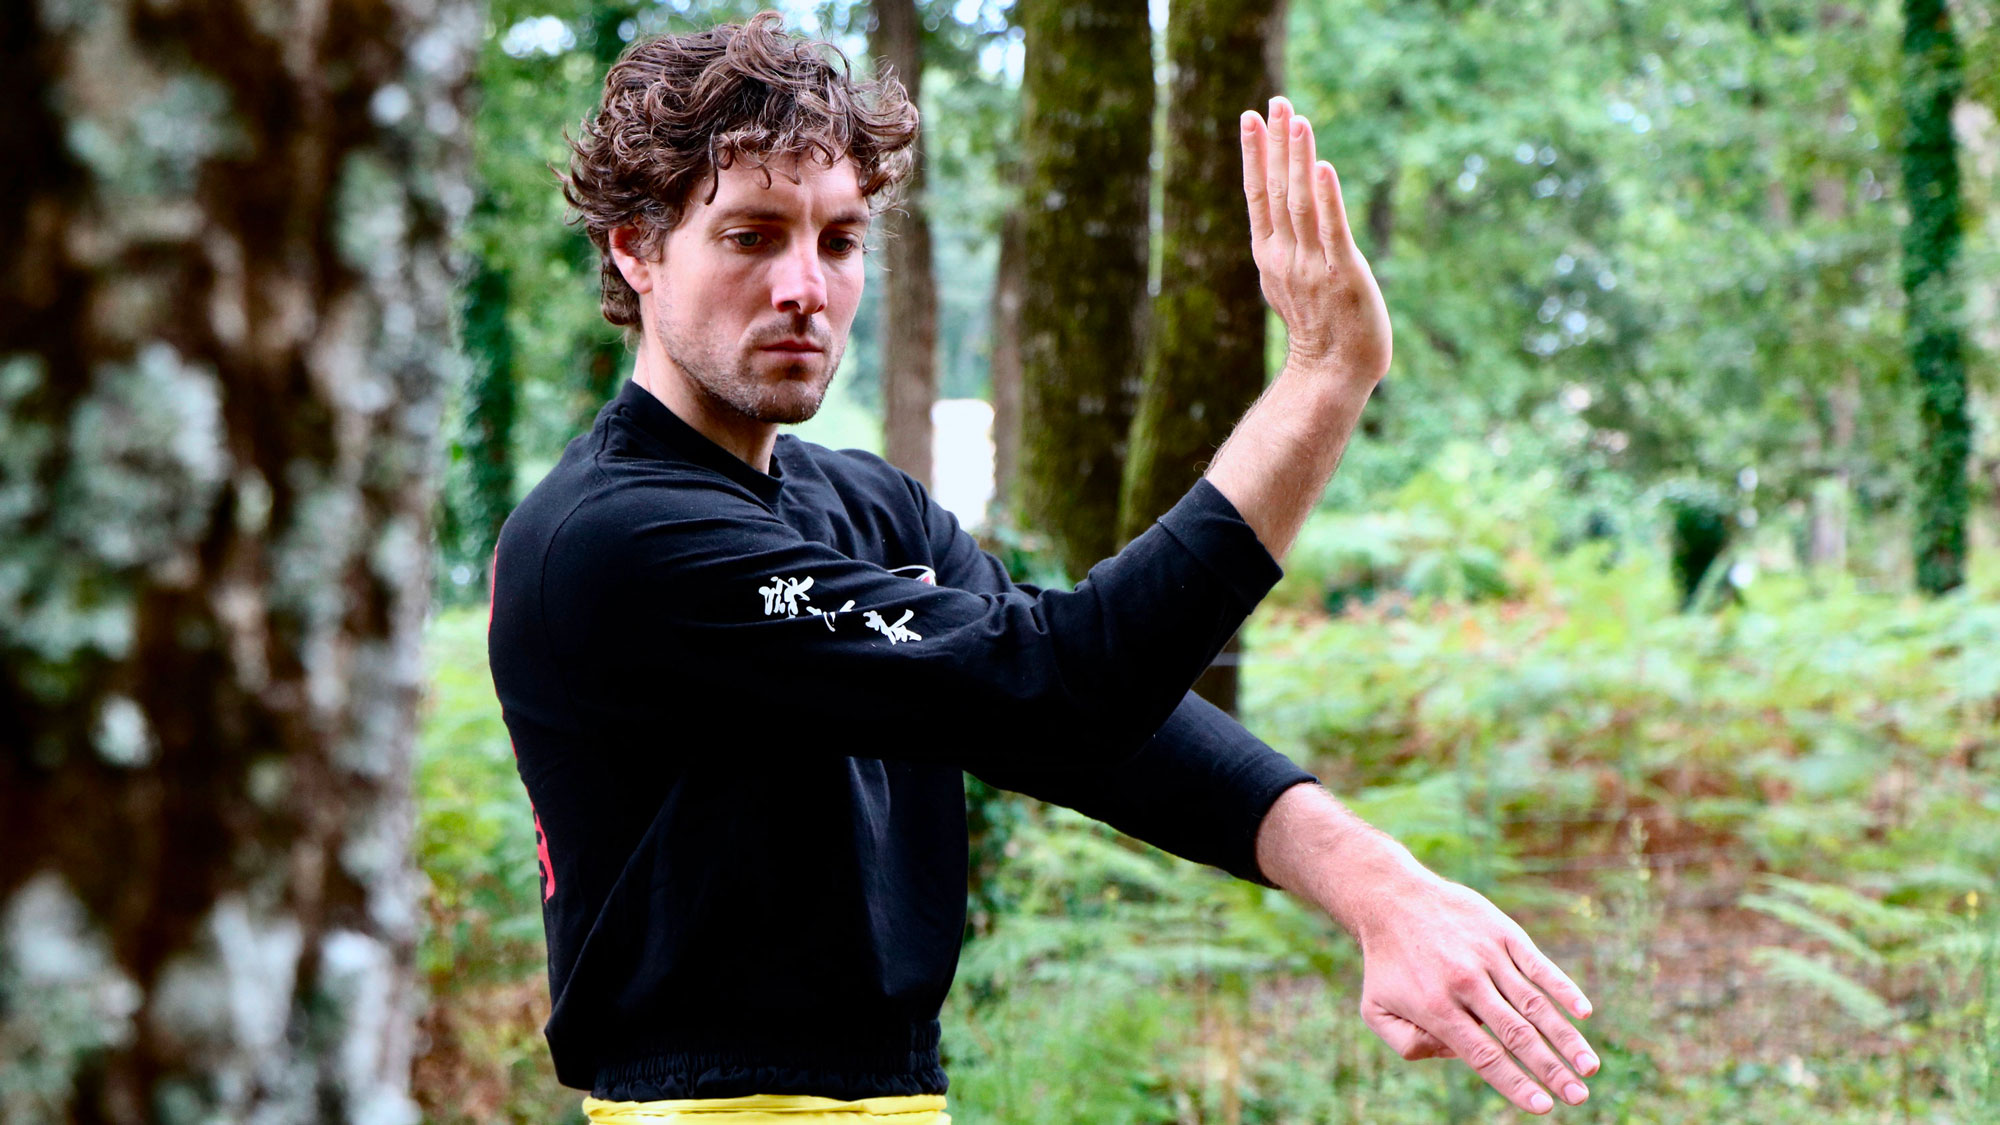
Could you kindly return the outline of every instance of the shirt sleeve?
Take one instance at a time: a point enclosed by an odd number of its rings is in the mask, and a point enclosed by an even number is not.
[[[1318,779],[1262,742],[1228,714],[1189,691],[1158,729],[1128,761],[1102,762],[1082,753],[1053,760],[996,762],[970,770],[986,783],[1070,808],[1175,855],[1219,868],[1241,878],[1269,886],[1254,857],[1257,831],[1277,796],[1292,786]],[[979,548],[948,511],[931,501],[915,482],[910,485],[924,507],[938,563],[938,581],[978,592],[1031,589],[1013,584],[1000,561]]]
[[[571,691],[605,726],[666,736],[698,720],[705,744],[738,730],[744,751],[938,761],[970,768],[1029,762],[1117,761],[1132,757],[1173,711],[1189,687],[1279,575],[1278,567],[1226,498],[1202,481],[1147,533],[1096,567],[1074,591],[966,590],[905,577],[805,537],[748,494],[724,481],[690,476],[668,491],[656,487],[617,489],[579,507],[553,539],[543,573],[543,618]]]

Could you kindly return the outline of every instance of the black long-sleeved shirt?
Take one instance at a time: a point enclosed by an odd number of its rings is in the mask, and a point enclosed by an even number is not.
[[[491,670],[539,831],[553,1010],[545,1030],[560,1081],[607,1098],[634,1100],[794,1093],[843,1098],[944,1092],[936,1020],[954,971],[964,924],[967,842],[962,772],[1074,808],[1180,855],[1254,879],[1256,826],[1282,789],[1312,778],[1186,690],[1280,573],[1228,500],[1204,481],[1151,529],[1069,592],[1019,588],[917,483],[878,458],[779,437],[767,476],[711,442],[630,381],[507,520],[496,553],[489,640]]]

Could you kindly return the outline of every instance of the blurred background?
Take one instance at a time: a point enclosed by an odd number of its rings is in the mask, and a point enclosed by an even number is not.
[[[921,95],[922,180],[873,238],[867,296],[829,400],[801,437],[880,452],[925,481],[1024,581],[1073,581],[1179,497],[1284,355],[1247,252],[1235,120],[1281,89],[1313,123],[1396,323],[1396,360],[1274,594],[1199,687],[1436,869],[1491,896],[1591,993],[1603,1070],[1575,1121],[1976,1122],[2000,1118],[2000,12],[1987,0],[1015,0],[837,0],[780,5],[792,28],[832,40],[862,73],[886,62]],[[24,153],[20,186],[0,191],[0,241],[13,256],[0,349],[0,817],[30,846],[0,858],[0,1121],[209,1119],[264,1108],[282,1120],[581,1121],[539,1037],[548,1006],[534,828],[485,667],[486,569],[499,524],[630,373],[627,345],[597,314],[597,253],[566,222],[554,176],[608,66],[634,38],[745,17],[762,5],[642,0],[332,3],[327,22],[218,3],[46,5],[4,16],[8,146]],[[1280,895],[1174,859],[1065,811],[969,783],[975,845],[965,955],[944,1023],[953,1117],[966,1122],[1437,1122],[1508,1112],[1462,1065],[1401,1062],[1355,1016],[1360,960],[1334,926]]]

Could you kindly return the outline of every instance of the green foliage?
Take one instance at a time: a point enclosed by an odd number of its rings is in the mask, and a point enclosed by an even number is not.
[[[1897,269],[1899,90],[1893,7],[1707,2],[1637,5],[1599,0],[1517,0],[1462,9],[1371,0],[1333,0],[1297,8],[1288,45],[1288,86],[1342,174],[1347,204],[1397,320],[1397,364],[1370,414],[1376,431],[1341,472],[1415,471],[1455,439],[1499,440],[1543,455],[1568,487],[1590,487],[1610,473],[1644,486],[1674,476],[1724,481],[1754,467],[1762,485],[1738,504],[1766,517],[1811,499],[1823,480],[1839,479],[1864,515],[1912,509],[1915,453],[1924,445],[1908,377]],[[1966,194],[1969,277],[1994,277],[1991,173]],[[1344,506],[1400,479],[1336,482],[1334,501]],[[1993,24],[1980,5],[1956,6],[1989,42]]]
[[[539,873],[533,825],[485,661],[485,614],[483,608],[454,611],[434,619],[427,635],[429,690],[417,764],[416,792],[421,814],[416,842],[417,859],[430,885],[426,929],[419,960],[433,987],[451,992],[484,982],[513,980],[539,966],[543,955]]]
[[[1771,875],[1762,880],[1768,891],[1744,896],[1742,905],[1777,918],[1827,949],[1818,956],[1787,947],[1764,947],[1755,956],[1774,981],[1828,997],[1844,1018],[1864,1031],[1889,1034],[1905,1043],[1921,1041],[1938,1048],[1942,1086],[1980,1119],[2000,1110],[2000,1080],[1992,1070],[2000,1055],[2000,932],[1991,909],[1993,879],[1960,871],[1949,894],[1924,884],[1912,905],[1897,905],[1846,886],[1816,884]]]

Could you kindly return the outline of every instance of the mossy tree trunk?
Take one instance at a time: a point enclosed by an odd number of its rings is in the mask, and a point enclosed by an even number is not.
[[[884,458],[926,484],[931,484],[933,430],[930,413],[937,396],[938,371],[936,357],[938,305],[930,227],[926,210],[924,137],[918,137],[916,160],[903,204],[882,217],[882,244],[886,277],[883,307],[882,375],[885,407]],[[915,103],[920,95],[922,72],[922,27],[914,0],[873,0],[869,50],[875,59],[891,68]]]
[[[1270,49],[1283,18],[1284,0],[1176,0],[1170,9],[1167,43],[1169,82],[1163,179],[1163,258],[1145,366],[1145,382],[1131,430],[1119,524],[1120,542],[1136,537],[1193,485],[1238,419],[1265,387],[1266,309],[1253,259],[1242,182],[1238,116],[1246,109],[1261,108],[1277,88]],[[1196,688],[1226,710],[1236,706],[1236,646],[1234,642]]]
[[[463,90],[480,16],[461,0],[331,0],[315,5],[105,2],[9,5],[0,14],[0,132],[12,165],[0,188],[0,698],[0,904],[0,1117],[46,1122],[410,1121],[416,907],[410,790],[437,443],[450,346],[449,229],[470,202],[463,173]]]
[[[1959,176],[1951,115],[1962,85],[1962,55],[1945,0],[1904,0],[1902,96],[1906,117],[1901,169],[1911,218],[1903,233],[1903,285],[1907,302],[1906,342],[1918,388],[1923,441],[1917,453],[1913,554],[1918,588],[1935,596],[1963,583],[1969,498],[1967,470],[1971,441],[1960,293],[1954,269],[1963,236]]]
[[[1072,579],[1116,549],[1122,468],[1133,406],[1142,378],[1143,315],[1147,281],[1149,163],[1154,84],[1147,6],[1142,0],[1022,0],[1017,11],[1025,33],[1022,136],[1024,289],[1021,313],[1023,416],[1018,492],[1023,523],[1049,535]]]

